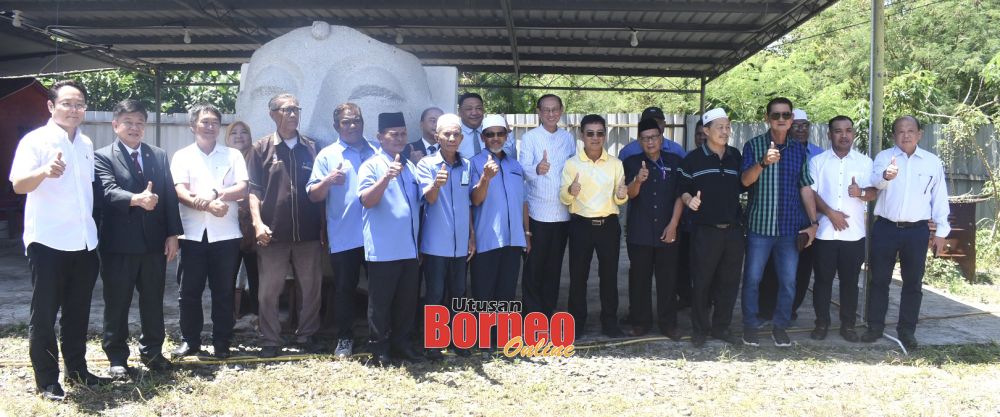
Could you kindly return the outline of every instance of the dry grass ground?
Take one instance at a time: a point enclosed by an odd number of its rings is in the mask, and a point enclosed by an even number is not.
[[[34,393],[31,369],[11,364],[27,359],[26,330],[22,327],[7,328],[0,337],[0,414],[15,416],[99,414],[125,416],[166,415],[431,415],[509,416],[514,415],[566,415],[575,417],[605,415],[691,416],[792,415],[824,416],[861,415],[939,416],[1000,415],[1000,344],[925,348],[910,356],[860,345],[855,349],[818,350],[797,346],[782,351],[770,346],[753,349],[727,347],[715,341],[699,351],[687,343],[653,342],[582,351],[570,359],[499,360],[449,358],[445,361],[400,368],[373,368],[356,361],[334,361],[323,358],[295,362],[183,366],[171,374],[144,375],[136,382],[121,382],[92,391],[69,390],[66,402],[57,404],[42,400]],[[90,346],[91,357],[101,356],[96,340]],[[106,364],[94,363],[92,369],[103,374]]]

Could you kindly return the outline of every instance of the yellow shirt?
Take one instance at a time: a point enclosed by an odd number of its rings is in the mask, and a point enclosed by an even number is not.
[[[566,163],[562,172],[560,195],[560,201],[569,207],[569,213],[585,217],[604,217],[614,214],[619,214],[619,205],[623,205],[627,201],[627,197],[620,199],[614,195],[618,184],[624,181],[624,175],[623,166],[620,160],[604,151],[597,161],[592,161],[581,148],[575,157],[571,157]],[[580,192],[576,197],[570,194],[569,188],[577,174],[579,174]]]

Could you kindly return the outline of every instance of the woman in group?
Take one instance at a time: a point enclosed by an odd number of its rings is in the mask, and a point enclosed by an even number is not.
[[[247,199],[240,199],[238,213],[240,229],[243,235],[240,245],[240,255],[238,259],[238,272],[235,278],[235,290],[234,313],[237,318],[247,314],[257,314],[258,269],[254,238],[254,232]],[[246,157],[252,145],[252,135],[249,127],[244,121],[235,121],[228,126],[225,137],[226,145],[239,151]]]

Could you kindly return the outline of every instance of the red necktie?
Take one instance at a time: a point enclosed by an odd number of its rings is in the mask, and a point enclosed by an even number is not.
[[[134,167],[137,173],[140,178],[144,177],[144,176],[141,165],[139,162],[138,157],[139,154],[138,151],[134,151],[130,153],[133,161]]]

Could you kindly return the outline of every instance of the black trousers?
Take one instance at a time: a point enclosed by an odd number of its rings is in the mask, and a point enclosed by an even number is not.
[[[409,332],[412,328],[419,290],[419,267],[417,258],[383,262],[368,262],[369,285],[368,289],[369,301],[368,305],[369,345],[371,352],[375,354],[388,354],[390,346],[401,349],[408,341]]]
[[[864,261],[865,251],[865,238],[853,242],[833,240],[815,240],[815,279],[813,291],[813,300],[816,316],[816,326],[827,326],[831,325],[830,310],[833,280],[835,273],[840,281],[839,289],[840,295],[840,321],[842,326],[849,327],[855,327],[858,299],[858,283],[861,266]]]
[[[330,261],[334,276],[334,314],[338,339],[352,339],[355,320],[355,296],[359,282],[362,265],[364,264],[364,247],[356,248],[330,254]]]
[[[26,247],[31,270],[32,290],[29,325],[29,353],[37,387],[41,389],[59,381],[59,348],[56,341],[55,324],[57,314],[61,308],[59,337],[67,375],[88,372],[85,356],[92,293],[99,270],[99,261],[96,250],[60,251],[35,242]]]
[[[129,334],[129,312],[134,292],[138,291],[141,334],[139,341],[139,349],[141,357],[150,357],[160,354],[165,337],[163,307],[166,267],[166,256],[162,253],[131,254],[109,253],[101,252],[101,276],[103,283],[103,295],[105,304],[103,341],[102,346],[111,366],[125,366],[129,355],[127,341]]]
[[[815,239],[813,244],[799,252],[799,260],[797,265],[795,293],[791,312],[793,316],[797,316],[797,311],[803,302],[809,286],[810,280],[813,275],[815,262]],[[769,258],[763,274],[758,297],[759,307],[758,317],[764,320],[771,320],[777,301],[778,285],[777,275],[773,258]]]
[[[630,262],[629,275],[629,292],[630,314],[633,325],[648,328],[652,326],[652,280],[655,273],[656,289],[657,322],[660,329],[665,331],[675,329],[677,324],[677,301],[675,295],[675,288],[677,277],[678,242],[661,247],[631,244],[627,244],[627,249]]]
[[[228,348],[231,342],[234,319],[233,315],[234,289],[232,283],[239,251],[240,238],[208,243],[206,238],[202,242],[180,239],[180,248],[182,252],[181,265],[183,272],[180,278],[179,293],[180,327],[183,341],[193,348],[199,348],[201,344],[201,333],[204,323],[202,308],[202,296],[207,282],[212,299],[211,315],[213,326],[213,345],[219,348]]]
[[[926,266],[927,244],[930,235],[927,223],[923,222],[911,227],[901,228],[879,217],[872,226],[870,252],[871,279],[867,309],[868,326],[879,331],[884,330],[892,272],[897,259],[899,260],[902,283],[899,311],[899,320],[896,328],[898,334],[914,335],[922,300],[922,282]]]
[[[617,325],[618,295],[618,269],[621,229],[617,215],[594,219],[573,215],[570,220],[569,235],[569,263],[570,283],[568,308],[576,323],[577,335],[583,334],[588,314],[587,295],[587,282],[594,253],[596,250],[598,261],[599,288],[601,307],[600,321],[603,327]]]
[[[257,314],[258,310],[259,269],[256,251],[239,251],[237,259],[237,275],[234,275],[234,284],[239,271],[240,264],[246,269],[248,284],[248,288],[245,294],[241,297],[240,314]]]
[[[531,252],[527,255],[522,276],[522,296],[524,303],[525,313],[534,312],[541,312],[549,316],[555,312],[557,306],[562,264],[567,244],[569,221],[561,222],[541,222],[529,218],[529,229],[532,234],[531,240],[532,246]]]
[[[680,307],[689,306],[693,295],[693,278],[690,265],[691,232],[686,230],[681,230],[678,235],[677,273],[676,288],[677,299]],[[693,224],[689,227],[694,228]]]
[[[523,248],[519,246],[507,246],[475,254],[472,259],[470,267],[471,277],[471,294],[474,299],[485,301],[515,301],[518,275],[521,269],[521,256],[523,252]]]
[[[451,310],[451,299],[464,297],[466,292],[466,276],[468,267],[465,257],[444,257],[424,254],[422,266],[425,288],[424,305],[443,305]],[[417,315],[422,317],[422,311]]]
[[[706,225],[698,225],[692,233],[690,262],[693,278],[692,323],[695,334],[707,335],[712,332],[720,332],[728,329],[731,323],[735,304],[739,292],[745,247],[745,237],[741,228],[737,226],[721,229]]]

